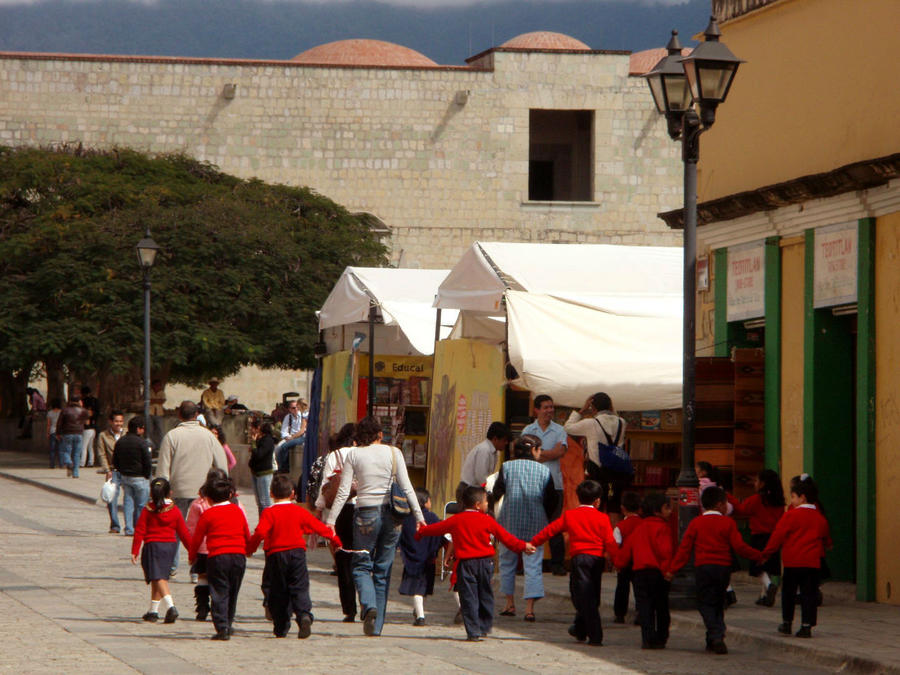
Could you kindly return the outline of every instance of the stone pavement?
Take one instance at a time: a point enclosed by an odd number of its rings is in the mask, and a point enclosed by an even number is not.
[[[663,652],[641,651],[638,628],[605,624],[605,647],[598,650],[574,643],[565,633],[571,614],[567,578],[544,575],[547,596],[537,604],[538,622],[526,625],[520,618],[497,617],[492,638],[480,644],[461,643],[462,628],[451,623],[455,608],[442,582],[426,603],[430,624],[424,628],[410,627],[411,609],[408,599],[392,593],[384,639],[363,639],[360,624],[343,624],[327,551],[310,552],[312,592],[317,619],[312,638],[299,646],[296,640],[275,640],[262,616],[259,582],[263,560],[259,554],[250,559],[238,609],[238,637],[256,637],[267,641],[237,639],[224,645],[208,642],[211,624],[180,620],[173,626],[145,624],[137,618],[146,610],[148,595],[139,570],[130,565],[127,539],[106,534],[108,522],[104,509],[94,505],[104,477],[86,468],[77,480],[65,477],[65,471],[51,470],[28,454],[0,452],[0,566],[0,634],[5,636],[0,671],[58,672],[189,671],[285,670],[299,666],[310,672],[351,670],[364,663],[371,669],[397,667],[399,663],[430,672],[569,672],[588,669],[604,672],[700,672],[710,670],[712,657],[702,653],[703,627],[696,612],[673,612],[671,647]],[[813,640],[782,637],[775,632],[780,611],[754,606],[756,587],[737,578],[738,604],[727,612],[730,672],[900,672],[900,610],[893,606],[856,602],[848,585],[828,583]],[[172,588],[183,618],[189,618],[193,597],[184,560]],[[604,592],[604,616],[608,618],[615,577],[607,574]],[[257,517],[253,497],[241,496],[253,526]]]

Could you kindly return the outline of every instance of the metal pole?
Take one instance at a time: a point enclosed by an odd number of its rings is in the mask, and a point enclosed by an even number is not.
[[[150,272],[149,268],[144,268],[144,277],[143,281],[144,297],[144,378],[144,412],[145,438],[149,440],[150,428],[150,316],[150,292],[151,288],[150,279]]]
[[[372,417],[374,413],[375,397],[374,368],[375,354],[375,324],[377,313],[377,306],[372,302],[369,312],[369,333],[368,337],[369,343],[368,385],[367,415]]]

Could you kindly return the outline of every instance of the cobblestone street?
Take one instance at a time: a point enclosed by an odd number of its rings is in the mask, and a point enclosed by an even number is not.
[[[481,644],[464,643],[462,627],[451,624],[454,610],[445,582],[427,602],[428,626],[415,629],[411,624],[411,605],[393,591],[383,638],[364,638],[360,624],[342,624],[335,580],[330,574],[330,555],[321,549],[310,555],[311,589],[316,620],[309,640],[275,640],[263,615],[259,585],[263,561],[259,553],[250,559],[238,606],[235,639],[227,643],[211,642],[212,624],[193,621],[193,595],[184,555],[171,589],[182,616],[174,625],[148,624],[140,620],[150,598],[139,568],[129,562],[130,537],[107,534],[108,518],[103,508],[5,479],[0,479],[0,632],[5,638],[0,670],[8,672],[256,672],[297,670],[312,672],[388,671],[441,673],[590,672],[697,673],[725,665],[734,673],[775,672],[809,673],[827,672],[808,659],[801,668],[789,652],[761,653],[758,647],[734,641],[729,657],[713,657],[702,652],[703,634],[695,627],[677,627],[666,651],[642,651],[637,627],[605,625],[605,645],[598,649],[574,643],[565,633],[572,609],[561,593],[553,593],[537,604],[538,623],[526,625],[521,618],[497,618],[493,635]],[[563,587],[566,580],[547,576],[547,582]],[[252,527],[256,509],[247,502]],[[400,562],[393,568],[399,577]]]

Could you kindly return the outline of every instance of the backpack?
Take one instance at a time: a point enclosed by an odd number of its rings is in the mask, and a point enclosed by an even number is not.
[[[613,472],[630,475],[634,475],[634,469],[630,457],[623,447],[618,444],[621,442],[622,430],[622,422],[621,418],[618,420],[615,441],[613,440],[600,423],[600,421],[595,418],[603,434],[606,438],[606,443],[598,442],[598,458],[603,467]]]

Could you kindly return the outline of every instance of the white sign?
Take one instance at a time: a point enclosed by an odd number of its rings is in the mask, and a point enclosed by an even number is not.
[[[820,308],[857,302],[858,223],[854,222],[818,228],[814,232],[814,308]]]
[[[726,317],[728,322],[757,318],[765,316],[765,241],[760,241],[727,248],[727,308]]]

